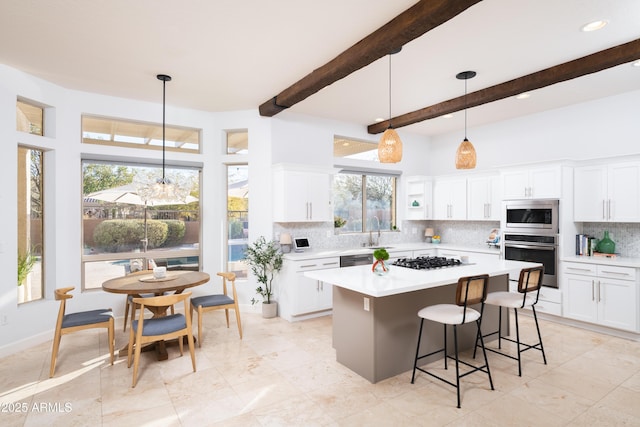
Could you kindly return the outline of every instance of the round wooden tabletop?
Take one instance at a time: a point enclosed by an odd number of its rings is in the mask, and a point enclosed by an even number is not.
[[[112,279],[103,282],[102,287],[106,292],[137,295],[148,293],[159,294],[170,292],[180,293],[187,288],[201,285],[209,281],[211,276],[208,273],[196,271],[167,271],[167,277],[162,279],[155,279],[152,271],[144,271]]]

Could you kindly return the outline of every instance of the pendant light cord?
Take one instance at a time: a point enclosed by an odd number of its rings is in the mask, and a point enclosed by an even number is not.
[[[392,91],[391,84],[391,54],[389,54],[389,124],[388,128],[391,129],[393,128],[391,122],[391,95]]]
[[[166,87],[166,80],[163,80],[163,110],[162,123],[163,121],[162,134],[163,145],[162,156],[162,182],[166,184],[165,175],[165,109]]]
[[[465,124],[464,126],[465,130],[464,134],[465,138],[463,139],[467,140],[467,80],[469,79],[465,79],[465,95],[464,99],[465,107]]]

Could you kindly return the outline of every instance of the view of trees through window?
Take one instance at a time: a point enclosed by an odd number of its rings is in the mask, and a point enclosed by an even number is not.
[[[99,288],[104,280],[139,270],[164,265],[170,270],[187,269],[198,270],[200,263],[200,212],[199,195],[200,171],[196,168],[166,168],[165,175],[171,180],[187,187],[189,195],[185,201],[166,204],[157,200],[145,200],[143,187],[162,175],[162,167],[131,164],[83,161],[83,189],[82,214],[84,289]]]
[[[244,251],[247,247],[249,222],[248,211],[248,165],[227,165],[227,223],[228,227],[227,266],[227,271],[235,273],[238,278],[246,278],[248,269],[246,263],[241,260],[244,258]]]
[[[339,228],[341,232],[355,232],[382,231],[394,229],[396,218],[395,212],[396,198],[396,178],[392,176],[359,174],[355,173],[339,173],[334,176],[333,187],[334,216],[336,223],[343,224]]]
[[[44,215],[43,192],[43,151],[19,146],[18,151],[18,222],[17,226],[18,240],[18,252],[17,256],[18,268],[18,302],[20,303],[36,300],[43,298],[43,263],[44,259],[43,248],[43,221]]]

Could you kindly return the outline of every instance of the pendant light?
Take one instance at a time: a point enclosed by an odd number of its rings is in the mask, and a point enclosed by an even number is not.
[[[475,77],[477,73],[474,71],[465,71],[457,74],[455,78],[465,81],[465,122],[464,126],[465,134],[464,139],[459,146],[456,153],[455,164],[456,169],[473,169],[476,165],[476,152],[474,147],[467,138],[467,80]]]
[[[401,48],[389,53],[389,126],[384,132],[379,142],[378,149],[378,157],[380,163],[397,163],[401,161],[402,157],[402,142],[398,134],[391,124],[391,55],[400,52]]]
[[[181,204],[185,202],[191,188],[188,183],[181,175],[177,174],[169,178],[166,173],[166,125],[165,121],[166,99],[166,82],[171,81],[171,76],[163,74],[158,74],[157,79],[163,82],[162,119],[162,177],[154,180],[150,179],[138,186],[138,191],[141,197],[150,205],[158,205]]]

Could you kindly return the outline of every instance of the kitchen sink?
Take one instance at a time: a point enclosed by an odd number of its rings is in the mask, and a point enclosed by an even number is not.
[[[391,246],[380,246],[376,247],[370,247],[368,248],[374,250],[381,249],[392,249],[395,247]]]

